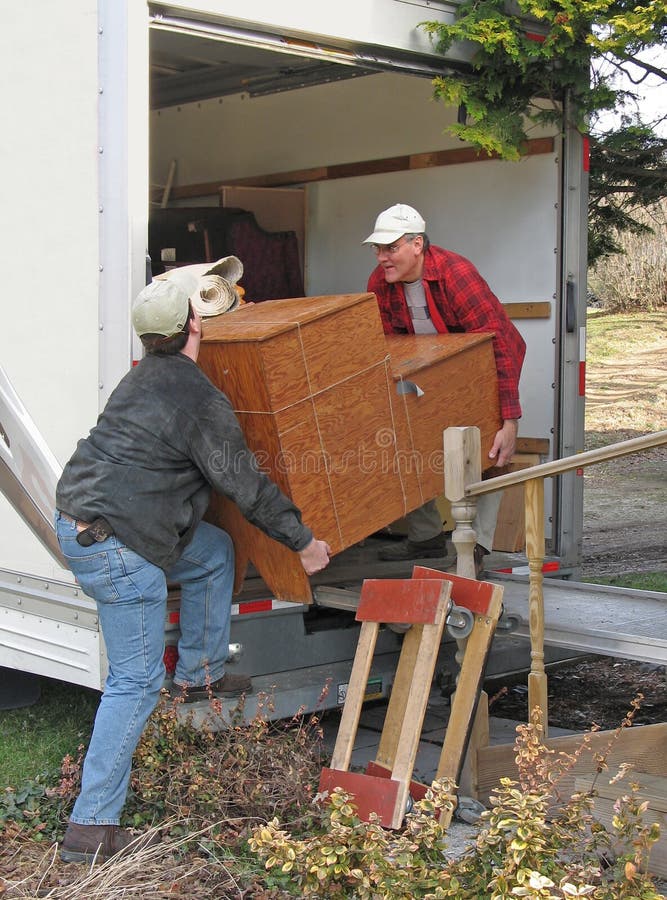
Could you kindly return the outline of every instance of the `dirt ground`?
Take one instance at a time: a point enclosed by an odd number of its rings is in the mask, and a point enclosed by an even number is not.
[[[667,446],[655,449],[587,468],[584,473],[584,514],[582,554],[582,571],[584,578],[629,573],[667,571]],[[634,432],[615,432],[614,441],[636,436]]]
[[[584,505],[583,576],[588,577],[636,572],[667,571],[667,445],[659,448],[588,467],[584,471]],[[588,367],[586,391],[586,449],[592,449],[648,433],[667,429],[667,343],[663,327],[652,332],[647,326],[642,341],[629,340],[622,356],[607,357]],[[667,319],[667,313],[662,313],[660,319]]]
[[[644,572],[667,572],[667,445],[585,468],[582,576],[588,578]],[[645,328],[642,341],[629,340],[622,356],[608,356],[587,371],[586,449],[593,449],[656,431],[667,430],[667,339],[663,336],[667,313],[661,313],[663,327],[651,333]],[[633,661],[592,656],[549,673],[549,717],[551,725],[583,731],[595,722],[603,729],[617,728],[638,691],[645,695],[636,722],[643,724],[667,722],[667,668]],[[494,703],[491,714],[524,720],[527,713],[527,691],[523,684],[511,686]]]

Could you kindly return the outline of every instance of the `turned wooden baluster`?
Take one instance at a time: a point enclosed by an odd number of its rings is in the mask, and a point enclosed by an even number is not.
[[[451,511],[455,526],[452,537],[457,553],[456,575],[475,579],[474,548],[476,541],[476,533],[472,527],[472,521],[475,517],[477,502],[476,497],[467,497],[465,493],[466,485],[481,480],[481,441],[479,427],[448,427],[443,434],[445,486],[445,495],[450,502]],[[462,795],[476,796],[479,777],[477,759],[477,749],[489,745],[488,697],[485,691],[481,691],[473,724],[470,733],[465,763],[461,773],[459,789]],[[459,672],[463,661],[467,639],[457,639],[456,663]]]
[[[445,486],[445,495],[450,502],[451,510],[455,525],[452,537],[457,553],[457,574],[464,577],[475,578],[474,550],[476,535],[472,525],[476,510],[477,501],[475,497],[466,497],[465,491],[466,485],[481,480],[481,447],[480,432],[477,427],[448,427],[443,434]]]
[[[544,638],[545,624],[544,619],[543,566],[545,554],[544,519],[544,482],[542,478],[536,478],[525,482],[525,504],[526,550],[529,567],[529,621],[531,648],[531,671],[528,677],[528,693],[529,717],[535,707],[539,707],[541,712],[540,723],[544,729],[543,736],[547,738],[548,724],[548,703],[547,680],[544,662]]]

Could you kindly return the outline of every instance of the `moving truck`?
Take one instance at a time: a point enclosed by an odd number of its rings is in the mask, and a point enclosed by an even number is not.
[[[183,0],[177,3],[137,0],[73,0],[57,7],[39,0],[4,5],[0,15],[0,59],[5,87],[5,131],[0,147],[3,177],[2,224],[4,314],[0,419],[2,541],[0,545],[0,665],[100,689],[107,668],[95,608],[60,562],[50,523],[53,484],[78,439],[89,431],[114,386],[142,352],[129,324],[132,300],[151,276],[171,263],[203,261],[179,257],[183,228],[206,244],[210,218],[222,209],[250,211],[262,234],[293,236],[304,297],[363,292],[374,261],[363,242],[380,210],[401,201],[421,211],[431,240],[473,260],[526,339],[519,449],[541,462],[583,450],[586,276],[586,142],[566,124],[532,134],[520,162],[508,162],[480,155],[444,130],[459,112],[433,100],[432,77],[469,65],[469,48],[455,45],[447,57],[436,54],[420,22],[436,19],[452,21],[455,0],[340,0],[336,5],[285,0]],[[340,702],[358,634],[348,612],[283,602],[257,594],[234,605],[231,654],[243,652],[243,669],[278,687],[278,714],[316,703],[326,676],[336,686],[327,703]],[[580,556],[583,487],[580,474],[547,481],[546,526],[550,568],[565,578],[576,573]],[[399,638],[387,629],[377,655],[395,653]],[[177,634],[177,602],[170,599],[167,643]],[[382,696],[387,690],[386,671],[379,664],[373,689]],[[520,552],[509,556],[510,569],[526,563]]]

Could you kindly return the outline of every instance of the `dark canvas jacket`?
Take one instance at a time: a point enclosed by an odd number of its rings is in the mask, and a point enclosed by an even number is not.
[[[166,570],[178,559],[206,511],[212,488],[234,500],[248,520],[274,539],[299,552],[311,541],[312,533],[301,521],[300,511],[258,467],[229,402],[190,358],[180,353],[172,356],[148,355],[121,380],[88,437],[80,440],[58,483],[56,501],[58,509],[88,523],[100,515],[108,520],[120,540],[145,558]]]

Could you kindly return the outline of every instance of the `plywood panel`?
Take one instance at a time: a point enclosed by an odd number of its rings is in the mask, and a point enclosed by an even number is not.
[[[406,512],[406,499],[394,465],[396,446],[391,424],[391,410],[388,386],[389,373],[383,362],[315,397],[319,433],[323,445],[327,450],[336,515],[344,545],[348,547]]]
[[[642,816],[642,824],[658,823],[660,827],[660,838],[651,848],[648,866],[648,871],[655,876],[667,879],[667,778],[663,775],[651,775],[631,770],[623,779],[618,777],[619,772],[606,772],[576,777],[575,786],[577,791],[596,792],[594,803],[594,814],[605,826],[609,832],[613,833],[613,821],[616,815],[615,807],[618,799],[632,793],[631,784],[639,785],[636,795],[641,801],[647,802],[648,806]],[[609,783],[613,776],[613,784]]]
[[[229,399],[236,411],[270,411],[271,405],[269,386],[262,376],[263,362],[255,344],[249,342],[229,344],[220,350],[216,342],[207,343],[208,321],[204,323],[204,339],[200,347],[198,363],[209,378]],[[254,385],[252,395],[248,390],[248,385]]]
[[[309,399],[282,414],[279,438],[281,448],[277,466],[285,482],[284,491],[304,513],[304,522],[317,532],[318,538],[329,543],[334,553],[341,552],[344,546],[338,523],[334,494],[330,473],[330,460],[320,436],[313,402]],[[285,427],[288,414],[295,422]]]
[[[394,470],[400,479],[401,485],[406,497],[406,510],[409,511],[423,504],[428,498],[423,494],[420,476],[420,467],[421,456],[415,449],[406,405],[396,391],[395,379],[391,385],[390,390],[392,394],[392,427],[395,435],[396,455]],[[395,358],[391,359],[392,371],[395,375]],[[389,442],[390,434],[384,439]]]
[[[374,295],[370,294],[365,302],[348,307],[338,315],[326,316],[316,322],[305,322],[299,326],[304,356],[307,361],[309,387],[312,394],[316,394],[369,369],[387,357],[380,317]]]
[[[426,336],[403,336],[387,339],[392,358],[392,366],[397,384],[413,384],[423,393],[407,392],[400,397],[407,417],[412,445],[419,463],[422,492],[426,499],[441,495],[443,486],[442,433],[449,426],[478,426],[481,432],[482,464],[489,466],[488,452],[501,422],[500,418],[496,370],[491,334],[457,334]]]
[[[234,593],[238,593],[242,588],[248,562],[252,561],[275,598],[306,603],[312,602],[312,594],[309,579],[304,572],[297,555],[284,546],[271,539],[244,518],[234,503],[219,495],[213,495],[206,519],[226,530],[233,538],[236,557]]]
[[[623,729],[619,732],[606,731],[551,738],[544,742],[547,747],[557,753],[578,754],[575,764],[559,778],[558,786],[561,797],[569,797],[575,789],[575,781],[578,777],[594,774],[598,767],[598,754],[602,754],[610,770],[614,770],[622,764],[632,764],[638,773],[661,775],[667,770],[667,722]],[[517,778],[516,751],[512,743],[481,748],[478,752],[478,768],[480,776],[478,799],[487,804],[490,795],[498,786],[502,777]],[[581,752],[581,746],[585,742],[588,748],[585,752]]]

